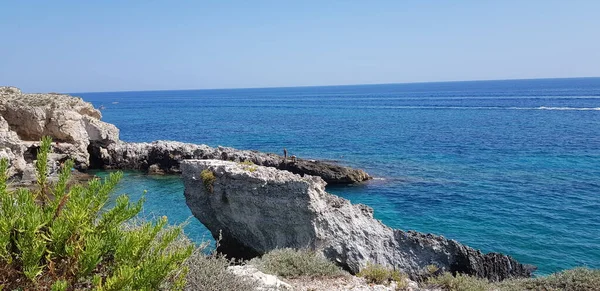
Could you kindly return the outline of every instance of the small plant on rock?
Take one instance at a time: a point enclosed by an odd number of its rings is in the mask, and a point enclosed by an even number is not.
[[[214,183],[216,180],[216,178],[214,174],[211,170],[205,169],[200,174],[200,176],[203,182],[205,188],[209,193],[213,193],[214,191]]]
[[[245,161],[237,163],[240,164],[244,169],[245,170],[250,172],[254,172],[258,169],[256,165],[250,160],[247,160]]]
[[[397,289],[405,288],[407,275],[397,270],[392,269],[382,265],[368,263],[366,267],[360,270],[357,276],[365,278],[367,282],[377,284],[389,284],[396,281]]]

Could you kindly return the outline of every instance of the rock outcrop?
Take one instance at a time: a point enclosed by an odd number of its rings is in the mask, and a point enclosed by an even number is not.
[[[20,164],[22,158],[26,160],[28,153],[34,159],[37,142],[44,136],[51,136],[55,142],[54,146],[58,152],[74,160],[78,169],[87,169],[89,165],[89,159],[88,146],[92,143],[107,146],[119,140],[119,130],[113,125],[100,121],[101,115],[90,103],[84,101],[80,98],[59,94],[24,94],[19,89],[12,87],[0,87],[0,114],[9,127],[2,126],[2,132],[10,132],[4,136],[2,142],[11,142],[17,139],[21,145],[29,148],[22,149],[17,158],[12,158],[14,166],[12,171],[21,171]]]
[[[69,158],[74,160],[77,169],[84,170],[91,168],[118,169],[133,169],[146,171],[152,174],[167,174],[180,173],[179,165],[182,160],[191,158],[200,159],[219,159],[235,161],[251,161],[256,164],[288,170],[301,174],[318,175],[330,183],[352,183],[364,181],[370,178],[364,171],[313,160],[284,161],[282,157],[277,155],[222,147],[214,148],[207,146],[168,141],[160,141],[149,143],[128,143],[119,140],[119,131],[114,125],[100,121],[101,113],[90,104],[77,97],[60,94],[24,94],[16,87],[0,87],[0,157],[9,158],[11,165],[9,171],[11,176],[17,180],[25,181],[35,179],[34,163],[41,136],[51,136],[54,141],[53,146],[52,165],[58,164]]]
[[[19,178],[21,178],[27,170],[27,164],[24,158],[24,154],[26,149],[19,138],[16,132],[10,130],[9,124],[7,122],[1,115],[0,118],[0,158],[6,158],[10,162],[9,169],[9,177],[13,177],[19,175]]]
[[[303,176],[269,167],[252,166],[217,160],[186,160],[181,163],[184,180],[186,201],[192,212],[212,233],[215,238],[221,234],[220,251],[238,258],[262,254],[274,249],[283,247],[300,248],[308,247],[320,251],[328,258],[353,273],[360,271],[368,262],[392,266],[405,272],[415,280],[422,275],[426,266],[433,264],[443,271],[468,274],[496,281],[514,277],[529,277],[534,268],[519,263],[511,257],[497,253],[484,254],[477,250],[441,236],[393,229],[373,218],[373,209],[361,204],[353,205],[347,200],[325,192],[325,181],[318,177],[307,175]],[[200,174],[204,170],[211,171],[215,177],[213,181],[203,181]]]
[[[232,266],[228,267],[228,271],[232,272],[234,275],[253,281],[257,286],[255,291],[289,291],[293,290],[293,287],[287,283],[279,279],[277,276],[263,273],[255,267],[251,265],[243,265],[239,266]]]
[[[113,143],[106,146],[92,144],[91,150],[92,154],[91,167],[114,169],[136,169],[158,174],[165,173],[180,173],[180,163],[187,159],[216,159],[240,162],[252,162],[253,164],[287,170],[296,174],[320,176],[329,184],[345,184],[361,182],[371,178],[365,171],[314,160],[297,159],[294,163],[290,159],[286,160],[279,155],[248,150],[242,150],[226,147],[213,148],[206,145],[200,145],[170,141],[156,141],[151,143],[129,143],[123,142]]]

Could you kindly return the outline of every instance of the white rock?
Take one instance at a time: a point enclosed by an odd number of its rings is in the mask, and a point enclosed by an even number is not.
[[[254,281],[257,282],[258,286],[257,290],[266,291],[274,291],[293,290],[292,286],[287,283],[283,281],[279,280],[277,276],[263,273],[253,266],[251,265],[246,265],[242,266],[232,266],[228,267],[229,271],[238,276],[245,277],[249,278]]]
[[[236,258],[265,253],[276,248],[310,248],[322,252],[324,256],[356,274],[370,262],[393,267],[406,273],[415,280],[425,272],[426,265],[434,264],[444,271],[457,271],[497,280],[512,276],[528,276],[531,271],[510,257],[495,253],[485,254],[442,236],[392,229],[373,218],[373,209],[361,204],[353,205],[347,200],[325,192],[325,182],[319,177],[299,175],[269,167],[256,166],[251,170],[237,163],[217,160],[186,160],[181,163],[184,181],[186,202],[196,217],[217,237],[222,230],[223,238],[220,243],[220,250]],[[207,187],[201,179],[192,179],[208,168],[216,177],[212,187]]]

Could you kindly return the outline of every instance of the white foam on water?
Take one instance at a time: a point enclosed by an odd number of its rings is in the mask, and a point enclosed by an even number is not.
[[[583,108],[575,107],[542,107],[544,106],[536,108],[536,109],[541,110],[569,110],[588,111],[600,111],[600,107]]]

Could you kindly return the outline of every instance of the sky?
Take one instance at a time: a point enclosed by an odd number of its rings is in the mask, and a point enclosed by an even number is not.
[[[450,0],[296,1],[124,1],[0,0],[0,85],[17,86],[27,92],[73,92],[305,86],[477,80],[600,76],[600,1],[592,0],[496,0]]]

